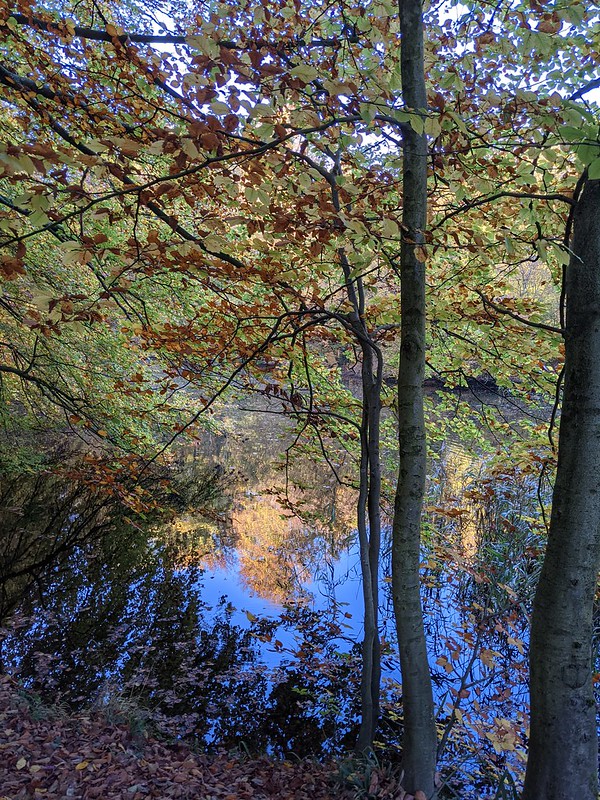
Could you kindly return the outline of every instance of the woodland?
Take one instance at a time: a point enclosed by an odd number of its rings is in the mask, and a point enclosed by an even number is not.
[[[597,586],[600,546],[600,5],[589,0],[331,0],[214,1],[210,0],[0,0],[0,285],[0,797],[110,797],[320,798],[598,800],[597,688],[599,679]],[[347,552],[355,558],[359,601],[352,613],[336,600],[320,607],[307,589],[330,570],[332,583]],[[209,601],[206,587],[226,566],[240,570],[248,596],[267,598],[278,620],[229,595]],[[230,456],[237,443],[247,443],[242,466]]]

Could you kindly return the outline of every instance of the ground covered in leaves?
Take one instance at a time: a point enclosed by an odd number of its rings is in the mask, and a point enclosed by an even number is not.
[[[148,798],[193,798],[197,800],[325,800],[348,800],[356,795],[355,789],[345,787],[335,780],[335,767],[309,762],[272,761],[266,758],[251,759],[224,753],[209,755],[195,753],[185,746],[166,744],[134,730],[127,722],[110,721],[105,713],[68,714],[38,708],[20,692],[13,679],[3,676],[0,680],[0,800],[16,800],[20,798],[88,798],[144,800]]]

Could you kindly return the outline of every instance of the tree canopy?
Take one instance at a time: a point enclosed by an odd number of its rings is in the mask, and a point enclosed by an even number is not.
[[[488,383],[508,396],[530,419],[516,428],[494,413],[486,421],[494,435],[518,430],[509,458],[545,475],[553,468],[565,329],[565,274],[575,262],[572,233],[584,186],[600,179],[597,103],[600,17],[590,3],[528,0],[431,3],[380,0],[318,4],[305,0],[257,3],[61,2],[0,4],[3,139],[0,143],[0,376],[6,401],[5,424],[69,426],[98,449],[105,447],[130,479],[198,425],[209,425],[218,403],[234,394],[265,398],[295,422],[294,444],[318,452],[341,482],[336,454],[347,453],[356,462],[357,512],[365,602],[365,630],[360,751],[372,746],[379,694],[378,578],[381,493],[394,494],[381,470],[381,409],[389,405],[400,431],[394,525],[394,596],[414,595],[396,610],[400,650],[422,623],[419,596],[419,532],[427,467],[422,382],[426,376],[450,388]],[[435,727],[431,708],[415,728],[431,727],[428,741],[411,749],[430,751],[426,779],[406,756],[408,790],[434,792]],[[409,687],[405,657],[406,708],[429,708],[424,695]],[[351,393],[342,377],[355,363],[361,392]],[[441,411],[439,436],[462,421]],[[542,410],[553,405],[549,440]],[[128,490],[126,501],[139,509],[140,500]],[[415,618],[410,632],[400,622]]]

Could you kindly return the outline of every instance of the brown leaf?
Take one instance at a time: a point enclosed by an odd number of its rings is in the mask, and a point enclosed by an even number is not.
[[[550,19],[546,19],[539,22],[537,30],[544,33],[552,35],[556,33],[560,30],[561,26],[560,20],[556,21]]]

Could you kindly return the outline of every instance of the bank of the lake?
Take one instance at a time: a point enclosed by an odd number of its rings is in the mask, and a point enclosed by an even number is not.
[[[110,506],[95,508],[83,489],[64,484],[53,474],[20,481],[13,491],[13,506],[20,503],[20,517],[4,518],[20,535],[16,555],[53,535],[47,516],[51,510],[58,552],[39,555],[41,568],[25,583],[15,573],[3,582],[5,616],[0,651],[3,669],[39,707],[60,705],[69,713],[84,707],[94,714],[125,714],[148,735],[202,752],[226,748],[283,759],[342,759],[353,747],[357,730],[362,611],[357,546],[354,534],[354,491],[335,482],[326,467],[307,457],[295,460],[284,479],[279,458],[281,432],[263,412],[225,420],[220,431],[181,449],[171,468],[180,488],[177,502],[169,518],[143,518]],[[527,616],[542,540],[534,524],[538,487],[532,474],[493,475],[484,456],[476,456],[455,442],[438,448],[429,494],[423,553],[423,597],[440,735],[445,750],[441,763],[442,797],[492,798],[500,782],[518,782],[524,762],[527,719],[526,681]],[[395,764],[402,736],[401,691],[389,594],[389,561],[384,557],[380,579],[383,586],[381,635],[384,651],[382,722],[378,746],[380,763]]]

